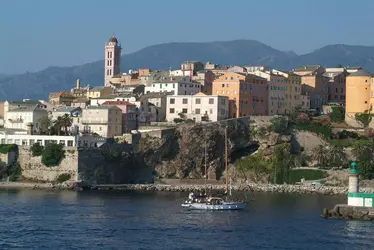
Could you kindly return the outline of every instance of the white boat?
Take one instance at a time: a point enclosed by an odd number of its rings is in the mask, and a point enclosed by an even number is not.
[[[229,187],[229,179],[228,174],[226,174],[226,194],[227,194],[229,190],[229,196],[226,196],[226,200],[220,197],[209,196],[205,195],[196,196],[192,193],[189,194],[188,200],[184,202],[181,206],[185,208],[197,210],[241,210],[246,208],[248,201],[229,201],[229,198],[231,198],[231,193],[232,189],[231,182],[230,178],[230,190]],[[226,173],[228,172],[228,168],[227,145],[227,126],[225,129],[225,161]],[[206,158],[206,144],[205,146],[205,186],[206,184],[207,177]]]

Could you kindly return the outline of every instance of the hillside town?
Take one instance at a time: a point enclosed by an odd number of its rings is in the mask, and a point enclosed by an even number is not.
[[[43,145],[52,142],[78,147],[98,147],[109,138],[119,138],[126,134],[137,133],[165,126],[173,126],[180,123],[204,123],[248,116],[270,116],[291,114],[296,111],[319,114],[328,114],[333,106],[345,107],[345,122],[352,127],[361,127],[354,118],[357,113],[371,113],[374,100],[374,75],[359,67],[346,67],[326,68],[321,65],[304,65],[291,70],[272,69],[264,65],[218,65],[213,62],[182,61],[179,69],[165,69],[165,70],[142,68],[121,72],[121,46],[116,37],[112,36],[105,46],[104,74],[103,85],[91,87],[88,83],[82,84],[78,78],[74,87],[68,92],[63,90],[49,94],[49,100],[4,100],[0,107],[2,131],[0,138],[2,144],[33,145],[36,141]]]

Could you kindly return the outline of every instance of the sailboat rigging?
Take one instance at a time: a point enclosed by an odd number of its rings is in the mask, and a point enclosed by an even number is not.
[[[225,128],[225,160],[226,182],[226,200],[224,200],[220,197],[207,196],[206,192],[207,180],[207,155],[206,148],[207,146],[205,142],[205,151],[204,149],[205,157],[205,194],[204,199],[198,199],[198,197],[195,197],[193,193],[190,193],[188,200],[184,202],[181,206],[187,208],[191,209],[204,210],[238,210],[243,209],[247,206],[248,202],[246,201],[241,201],[237,202],[233,201],[227,201],[227,193],[231,197],[232,193],[232,189],[231,178],[228,171],[228,149],[227,140],[228,142],[227,133],[227,125]],[[230,179],[230,189],[229,186],[229,177]]]

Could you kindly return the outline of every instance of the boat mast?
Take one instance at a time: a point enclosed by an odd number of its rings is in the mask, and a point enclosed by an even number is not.
[[[206,190],[207,182],[207,144],[205,141],[205,157],[204,155],[205,161],[205,195],[207,194]]]
[[[228,192],[228,153],[227,136],[227,125],[225,128],[225,164],[226,180],[226,195]]]

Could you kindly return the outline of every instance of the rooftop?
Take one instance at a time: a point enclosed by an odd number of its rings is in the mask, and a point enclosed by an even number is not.
[[[357,71],[350,74],[349,76],[366,76],[373,77],[374,75],[371,73],[365,70],[361,69]]]
[[[71,112],[77,109],[81,109],[78,107],[62,107],[58,108],[54,111],[57,112]]]
[[[104,89],[104,86],[94,86],[96,87],[92,87],[89,91],[91,92],[100,91]]]
[[[133,106],[137,106],[134,104],[129,102],[123,101],[107,101],[102,104],[103,105],[120,105]]]
[[[85,109],[96,110],[98,109],[103,110],[107,110],[112,108],[116,106],[107,105],[103,105],[105,106],[90,106]]]
[[[31,105],[38,105],[38,104],[42,105],[42,103],[40,101],[36,100],[24,100],[22,101],[8,101],[8,103],[16,105],[26,105],[24,104]]]
[[[313,71],[318,69],[321,68],[321,65],[306,65],[299,67],[293,70],[298,72],[309,71]]]
[[[45,111],[46,113],[46,110],[38,107],[37,106],[33,106],[31,107],[21,107],[10,110],[7,112],[28,112],[41,111]]]

